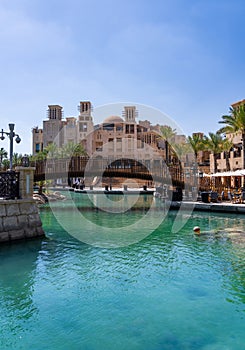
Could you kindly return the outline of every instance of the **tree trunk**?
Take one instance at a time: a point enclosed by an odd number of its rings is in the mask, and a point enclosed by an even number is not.
[[[169,147],[167,139],[165,142],[165,149],[166,163],[168,167],[169,161]]]
[[[218,154],[214,154],[214,174],[217,173],[217,162]],[[216,188],[216,178],[215,176],[213,181],[214,189],[215,191]]]
[[[243,156],[243,160],[242,169],[245,169],[245,133],[242,133],[242,142]]]
[[[218,172],[217,171],[217,162],[218,154],[214,154],[214,173]]]
[[[227,151],[223,152],[225,153],[226,165],[226,170],[229,171],[230,171],[230,167],[229,156],[228,158],[229,152]]]

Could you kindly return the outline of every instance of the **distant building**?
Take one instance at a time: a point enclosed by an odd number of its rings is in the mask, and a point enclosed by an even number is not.
[[[37,127],[37,126],[32,129],[32,154],[38,154],[38,153],[43,151],[43,129],[41,129]]]
[[[32,129],[33,139],[33,145],[32,149],[34,155],[41,151],[51,143],[56,143],[59,148],[70,142],[83,144],[88,154],[91,155],[95,152],[99,152],[101,155],[106,153],[110,156],[135,157],[135,152],[142,155],[145,150],[145,145],[151,146],[152,151],[161,152],[161,147],[158,146],[159,140],[158,134],[160,125],[152,126],[150,122],[146,120],[137,122],[136,120],[138,113],[135,106],[125,106],[122,115],[124,117],[116,116],[112,116],[106,117],[104,121],[100,124],[94,126],[92,114],[92,105],[90,101],[81,101],[79,107],[79,113],[78,117],[63,117],[63,107],[59,105],[49,105],[47,113],[48,120],[43,120],[43,129],[36,127]]]
[[[232,108],[234,109],[241,108],[239,107],[243,105],[244,107],[245,105],[245,99],[238,101],[232,104],[231,105]]]
[[[136,119],[137,112],[135,106],[125,106],[123,113],[125,120],[119,116],[112,116],[108,117],[100,124],[95,126],[93,133],[88,135],[88,139],[92,145],[92,149],[87,153],[92,154],[96,152],[98,156],[101,155],[110,157],[141,159],[151,158],[153,154],[157,157],[161,151],[158,146],[158,133],[149,127],[150,123],[146,124],[137,124]]]
[[[77,117],[71,116],[64,118],[63,111],[63,107],[59,105],[49,105],[47,113],[48,119],[43,121],[43,129],[33,128],[33,155],[36,155],[51,143],[56,143],[59,148],[71,142],[75,144],[82,144],[87,152],[88,156],[96,158],[107,158],[112,160],[117,159],[131,159],[141,161],[149,168],[152,167],[163,168],[166,155],[166,142],[160,139],[159,135],[161,126],[159,124],[153,125],[147,120],[137,122],[138,112],[135,106],[125,106],[122,112],[122,116],[114,115],[106,117],[101,123],[94,125],[92,113],[93,108],[90,101],[81,101],[78,108],[79,114]],[[168,163],[177,169],[180,165],[185,166],[182,159],[180,161],[176,152],[170,147],[175,143],[182,144],[186,143],[186,139],[184,135],[175,135],[171,140],[168,152]],[[188,162],[187,166],[191,165]]]
[[[217,162],[217,166],[218,172],[223,172],[228,170],[227,167],[227,162],[226,155],[228,158],[229,166],[231,171],[240,170],[243,168],[243,154],[244,150],[242,148],[242,134],[240,133],[226,133],[226,138],[231,141],[233,145],[229,151],[227,152],[221,152],[218,158]],[[239,101],[232,104],[231,103],[231,107],[235,110],[241,107],[241,105],[245,106],[245,99]],[[211,168],[210,171],[213,172],[213,166],[214,162],[213,160],[213,156],[211,153],[210,158],[211,162],[210,163]]]
[[[57,105],[50,105],[49,104],[47,113],[48,115],[48,120],[44,121],[43,122],[43,148],[47,147],[49,143],[56,143],[58,147],[61,147],[64,142],[63,131],[63,129],[64,123],[62,119],[63,117],[63,109],[61,106]]]

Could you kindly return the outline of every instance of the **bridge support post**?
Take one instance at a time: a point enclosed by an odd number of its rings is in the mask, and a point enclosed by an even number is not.
[[[24,199],[28,198],[32,198],[33,194],[33,183],[35,167],[27,167],[19,166],[15,169],[20,173],[20,185],[19,190],[20,194],[20,198]]]

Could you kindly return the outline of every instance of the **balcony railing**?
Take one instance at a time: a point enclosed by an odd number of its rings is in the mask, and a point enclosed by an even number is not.
[[[0,199],[16,199],[20,198],[19,193],[19,173],[14,171],[11,171],[7,172],[0,172]]]

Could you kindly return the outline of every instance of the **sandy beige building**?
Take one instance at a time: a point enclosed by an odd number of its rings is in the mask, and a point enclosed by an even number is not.
[[[235,134],[233,133],[228,133],[226,134],[226,138],[231,141],[233,145],[230,150],[227,154],[225,152],[221,152],[217,161],[217,168],[219,172],[223,172],[228,170],[232,171],[241,170],[243,167],[243,154],[244,150],[242,148],[242,136],[240,132]],[[244,99],[231,104],[231,108],[235,109],[240,108],[241,105],[245,106],[245,99]],[[210,156],[210,172],[213,173],[214,171],[214,161],[212,153]],[[227,169],[227,161],[229,162],[229,169]],[[227,159],[226,158],[227,155]]]
[[[59,105],[49,105],[47,113],[48,120],[43,121],[43,129],[36,127],[32,129],[33,137],[33,153],[34,155],[41,151],[51,143],[56,143],[59,148],[70,142],[83,144],[89,156],[101,156],[129,158],[148,159],[163,156],[162,144],[159,147],[159,125],[152,125],[148,120],[136,122],[138,112],[135,106],[125,106],[121,116],[107,116],[101,124],[94,125],[92,114],[92,105],[90,101],[81,101],[79,107],[79,113],[78,117],[63,117],[63,107]]]

